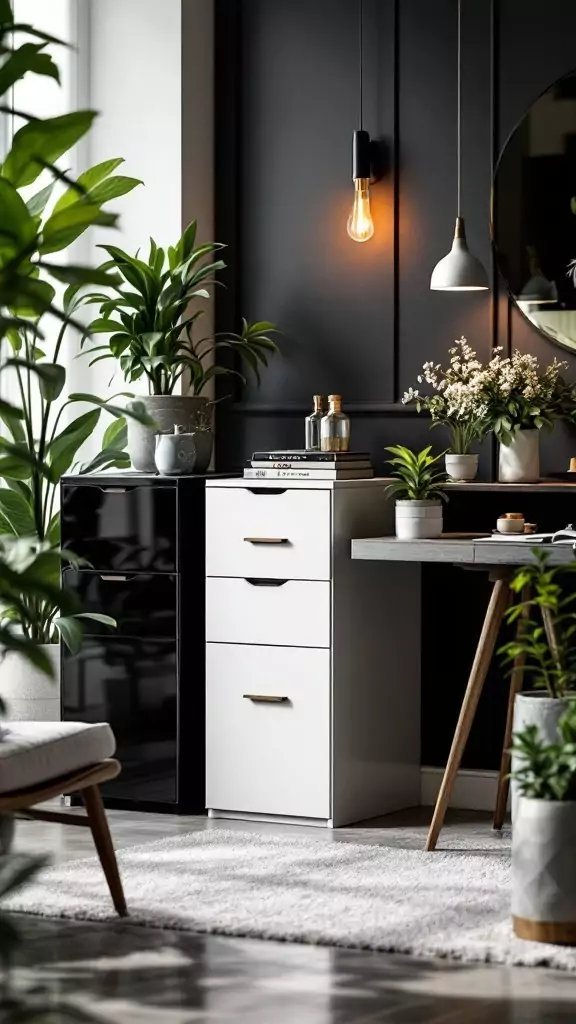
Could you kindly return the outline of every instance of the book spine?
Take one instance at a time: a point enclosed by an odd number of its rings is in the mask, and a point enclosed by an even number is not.
[[[327,472],[338,469],[344,471],[361,470],[372,469],[372,463],[365,461],[335,465],[334,463],[318,462],[300,462],[286,461],[266,462],[262,460],[252,460],[250,465],[246,468],[258,469],[291,470],[319,470],[322,472]]]
[[[250,468],[244,470],[244,478],[251,479],[305,479],[328,480],[369,478],[373,476],[373,470],[366,470],[350,471],[333,469],[329,470],[295,469],[268,469]]]
[[[308,452],[255,452],[252,457],[252,462],[290,462],[303,463],[314,462],[332,463],[336,464],[343,463],[354,465],[355,461],[365,461],[369,460],[369,455],[362,453],[352,453],[322,452],[315,450],[311,450]]]

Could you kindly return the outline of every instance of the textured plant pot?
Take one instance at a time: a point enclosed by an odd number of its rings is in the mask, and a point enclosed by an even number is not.
[[[519,800],[512,841],[512,909],[514,932],[523,939],[572,945],[576,943],[576,803],[529,799],[523,796]]]
[[[213,433],[209,431],[198,431],[193,434],[196,450],[196,460],[194,470],[195,474],[202,474],[207,472],[211,461],[213,444]]]
[[[535,725],[543,741],[547,743],[555,743],[558,738],[557,728],[559,719],[569,706],[569,699],[563,699],[551,698],[545,691],[519,693],[515,699],[513,725],[513,734],[524,730],[527,726]],[[510,787],[512,820],[515,824],[518,803],[520,798],[518,784],[512,777]],[[522,756],[514,753],[511,759],[511,771],[515,773],[522,764]]]
[[[180,427],[184,433],[194,433],[198,413],[208,405],[208,399],[204,397],[172,395],[170,396],[139,396],[137,400],[145,405],[146,410],[156,423],[156,428],[147,427],[130,418],[127,419],[128,435],[128,452],[134,469],[139,472],[156,473],[155,455],[156,441],[155,435],[159,432],[173,432],[175,424]]]
[[[9,720],[20,721],[61,721],[60,696],[60,644],[49,644],[42,647],[54,666],[54,679],[47,677],[16,652],[7,652],[0,664],[0,695],[7,705],[7,716]]]
[[[447,474],[449,478],[455,481],[471,481],[475,479],[478,469],[478,454],[458,454],[450,453],[445,455],[445,465]]]
[[[500,445],[499,454],[499,469],[498,473],[499,481],[505,483],[514,483],[537,482],[540,477],[540,432],[536,430],[521,430],[516,433],[510,445]]]
[[[395,512],[396,518],[396,536],[400,539],[426,539],[438,537],[442,534],[443,520],[442,504],[440,500],[432,501],[422,501],[399,500],[396,504]]]
[[[163,434],[156,437],[155,463],[156,467],[160,475],[169,476],[191,475],[194,471],[197,454],[194,433],[179,433],[177,434]]]

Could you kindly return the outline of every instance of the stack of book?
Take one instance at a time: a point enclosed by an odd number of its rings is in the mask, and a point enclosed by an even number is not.
[[[280,450],[269,452],[255,452],[249,465],[244,471],[244,477],[250,479],[303,479],[348,480],[374,477],[374,473],[369,454],[360,452],[329,452],[313,450]]]

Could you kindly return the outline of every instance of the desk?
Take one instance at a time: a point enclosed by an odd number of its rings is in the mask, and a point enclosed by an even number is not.
[[[446,536],[432,540],[400,540],[394,537],[354,539],[351,543],[352,558],[363,560],[445,563],[488,572],[493,587],[476,651],[426,844],[426,850],[434,850],[441,830],[453,787],[497,640],[504,615],[510,599],[510,580],[515,567],[535,561],[532,546],[526,542],[469,538],[455,539]],[[511,678],[507,718],[498,785],[498,793],[494,821],[495,828],[502,828],[508,793],[509,756],[507,752],[511,742],[513,706],[516,693],[521,689],[523,674],[523,663],[519,658],[514,666]],[[534,544],[547,551],[550,564],[559,565],[574,562],[575,556],[572,544]]]

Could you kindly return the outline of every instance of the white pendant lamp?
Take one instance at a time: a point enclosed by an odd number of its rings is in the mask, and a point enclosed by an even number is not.
[[[467,291],[486,290],[488,286],[487,273],[482,263],[468,250],[466,238],[464,220],[461,214],[461,0],[458,0],[458,53],[457,148],[458,153],[457,176],[457,192],[458,212],[452,249],[435,267],[431,276],[430,286],[431,290],[456,291]]]

